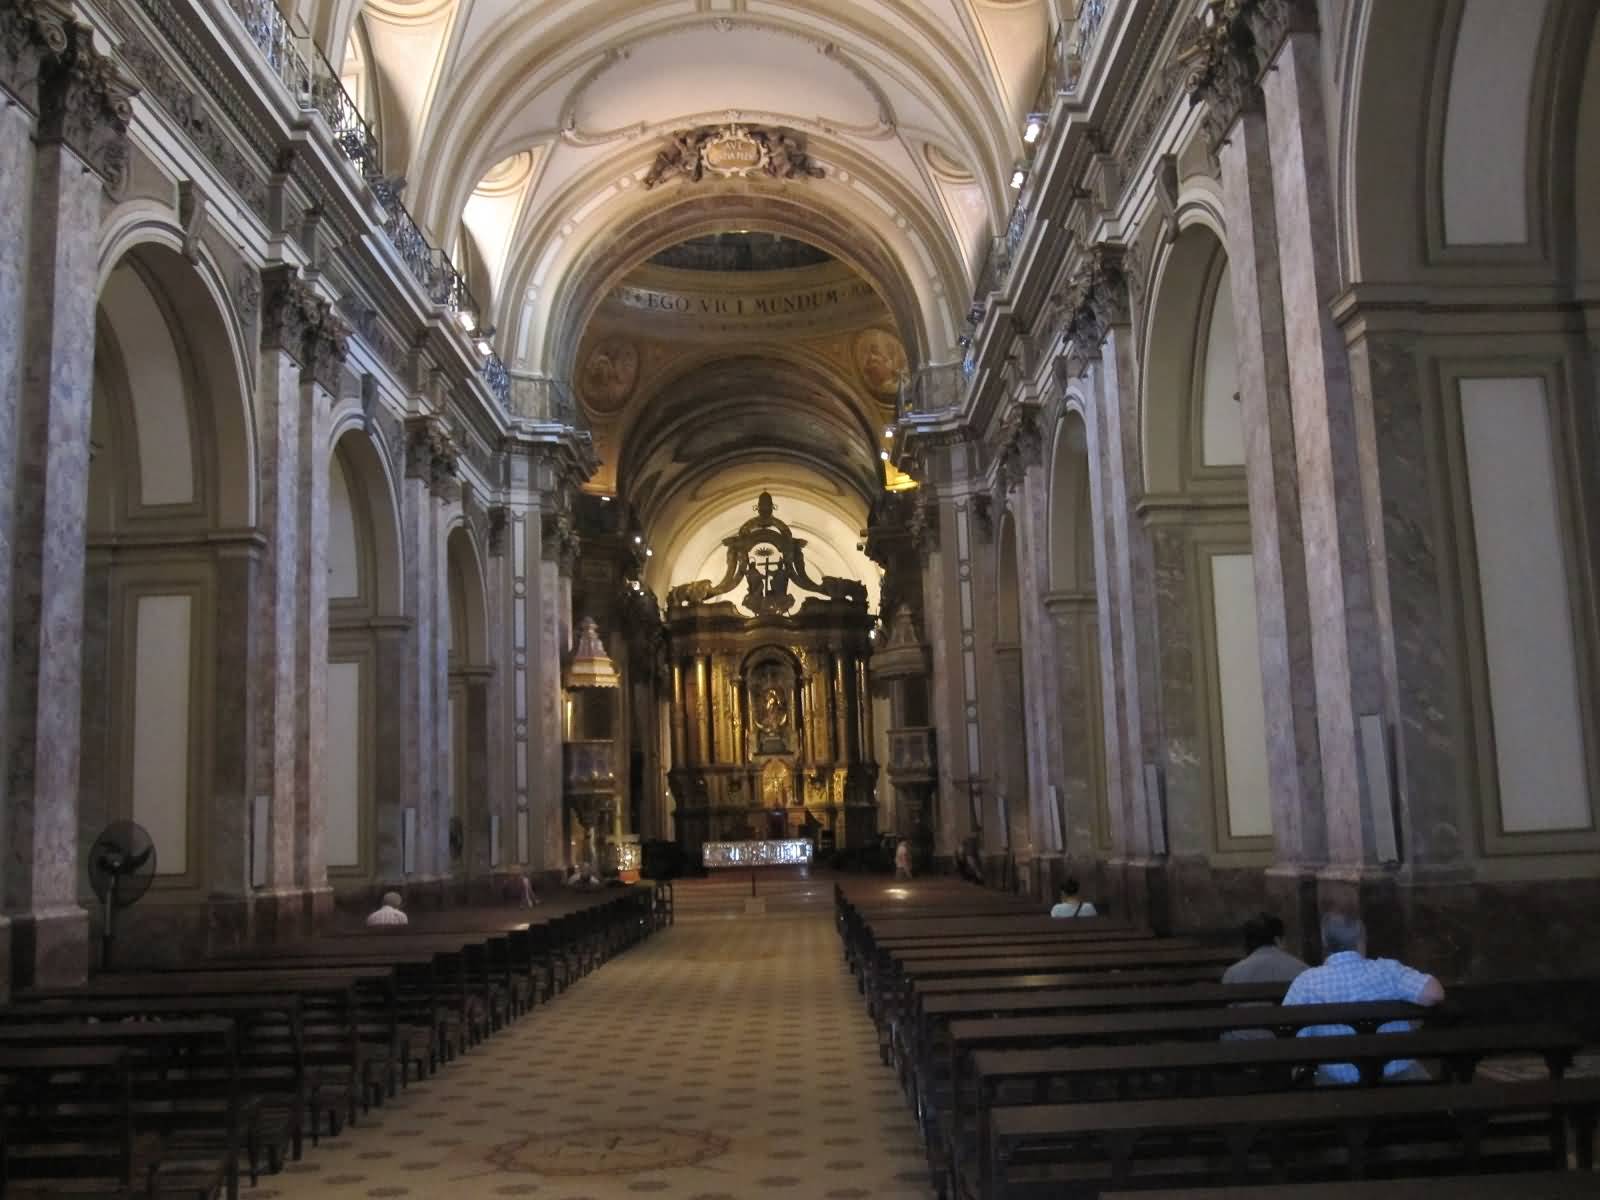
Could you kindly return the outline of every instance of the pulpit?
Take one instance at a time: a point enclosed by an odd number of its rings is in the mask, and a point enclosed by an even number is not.
[[[615,736],[619,677],[601,641],[596,623],[587,617],[579,625],[579,638],[563,678],[567,694],[563,763],[564,807],[566,812],[569,867],[581,866],[596,874],[607,865],[607,847],[615,844],[621,836]]]

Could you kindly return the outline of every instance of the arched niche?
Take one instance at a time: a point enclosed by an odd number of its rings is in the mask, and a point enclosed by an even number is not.
[[[449,762],[445,775],[450,793],[451,825],[449,843],[452,871],[470,878],[498,866],[498,839],[493,836],[488,763],[488,685],[491,674],[488,651],[486,595],[481,560],[471,533],[463,522],[452,527],[446,539],[448,615],[448,688]]]
[[[380,700],[397,685],[396,666],[401,651],[396,638],[396,619],[402,615],[402,570],[397,505],[382,446],[361,427],[337,427],[329,454],[327,740],[324,797],[324,845],[329,875],[336,885],[371,878],[382,869],[377,843],[382,823],[378,798],[398,794],[400,713]]]
[[[248,572],[239,568],[252,551],[254,479],[249,403],[235,341],[204,265],[195,266],[163,244],[130,233],[120,241],[98,292],[87,493],[79,763],[80,852],[112,821],[129,818],[146,827],[157,847],[156,899],[182,901],[244,890],[243,852],[209,839],[213,811],[231,811],[246,803],[245,747],[219,743],[229,729],[216,715],[248,705],[249,638],[218,635],[230,622],[248,626],[254,611]]]
[[[1184,230],[1165,258],[1156,280],[1155,298],[1144,346],[1145,363],[1142,426],[1146,488],[1157,495],[1175,495],[1194,489],[1242,488],[1244,441],[1237,378],[1236,334],[1227,256],[1217,236],[1206,226],[1195,224]]]
[[[996,682],[1000,704],[1000,755],[995,786],[1004,804],[1004,840],[986,838],[988,851],[1004,849],[1010,857],[1032,849],[1029,823],[1028,738],[1027,734],[1024,650],[1022,638],[1021,587],[1017,522],[1008,509],[1001,521],[996,540],[995,610],[996,622],[995,659]]]
[[[1057,425],[1051,451],[1049,483],[1049,589],[1044,602],[1051,619],[1059,674],[1056,710],[1050,722],[1062,741],[1059,760],[1060,850],[1075,856],[1109,849],[1110,825],[1104,761],[1104,704],[1101,684],[1092,498],[1087,433],[1083,415],[1075,408],[1066,408]]]
[[[1155,598],[1156,648],[1169,842],[1174,854],[1264,856],[1271,848],[1271,811],[1251,532],[1246,485],[1243,416],[1237,376],[1238,355],[1228,256],[1218,234],[1194,214],[1183,223],[1183,229],[1158,264],[1144,344],[1141,407],[1146,495],[1141,511],[1152,549],[1154,571],[1163,584]]]

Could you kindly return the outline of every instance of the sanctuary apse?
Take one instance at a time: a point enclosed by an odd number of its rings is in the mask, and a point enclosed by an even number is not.
[[[926,870],[973,841],[992,884],[1042,895],[1069,872],[1105,907],[1164,929],[1213,929],[1266,905],[1301,932],[1330,904],[1354,908],[1410,959],[1452,976],[1594,964],[1584,926],[1600,897],[1600,537],[1595,364],[1600,245],[1600,40],[1589,0],[963,0],[913,5],[560,0],[0,0],[0,815],[0,953],[8,986],[81,979],[95,920],[86,851],[112,821],[136,820],[157,845],[155,881],[119,934],[130,957],[178,958],[301,935],[397,886],[419,907],[500,895],[634,843],[811,830],[847,850],[885,834],[911,839]]]

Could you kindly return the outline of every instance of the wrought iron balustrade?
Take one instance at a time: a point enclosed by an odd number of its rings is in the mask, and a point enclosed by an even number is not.
[[[302,106],[317,111],[327,123],[336,146],[371,188],[385,214],[382,229],[407,269],[431,303],[443,307],[477,345],[480,311],[464,277],[443,250],[431,245],[400,197],[404,182],[383,175],[380,148],[375,135],[325,54],[308,35],[298,31],[273,0],[226,0],[246,33],[280,80]],[[481,355],[480,374],[502,404],[511,404],[512,383],[503,361],[492,351]]]
[[[529,420],[554,423],[580,429],[586,427],[581,408],[569,385],[560,380],[544,376],[519,376],[510,379],[510,408],[515,415]]]

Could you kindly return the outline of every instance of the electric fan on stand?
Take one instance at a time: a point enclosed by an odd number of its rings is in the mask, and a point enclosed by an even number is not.
[[[101,971],[109,968],[117,912],[134,904],[148,890],[156,871],[157,859],[155,846],[146,830],[133,821],[119,821],[111,824],[100,833],[89,850],[87,865],[91,886],[102,905]]]

